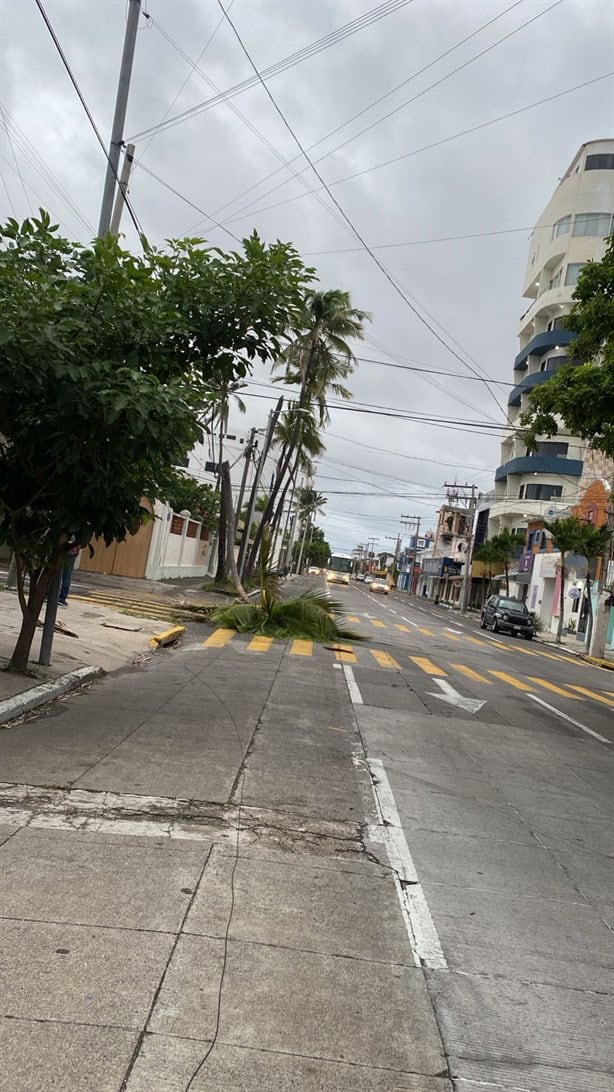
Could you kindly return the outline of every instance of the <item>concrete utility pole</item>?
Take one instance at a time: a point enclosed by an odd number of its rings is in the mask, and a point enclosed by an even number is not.
[[[133,144],[128,144],[125,150],[124,161],[119,182],[119,187],[116,195],[110,227],[110,233],[116,237],[119,235],[120,224],[126,196],[128,192],[128,186],[130,174],[133,166],[135,147]]]
[[[119,77],[105,179],[98,232],[98,236],[103,236],[110,230],[115,188],[118,176],[118,171],[133,63],[141,4],[141,0],[129,0],[129,5]]]
[[[418,539],[421,521],[421,517],[406,515],[401,515],[401,522],[402,526],[411,527],[415,527],[415,544],[412,557],[412,565],[409,577],[407,591],[410,595],[417,558],[418,544]]]
[[[467,510],[467,526],[465,535],[466,545],[465,559],[463,571],[459,601],[460,612],[464,614],[467,610],[470,587],[471,555],[471,547],[473,539],[473,529],[475,513],[477,507],[478,487],[474,484],[444,483],[444,488],[448,489],[448,498],[454,496],[456,503],[462,502]]]

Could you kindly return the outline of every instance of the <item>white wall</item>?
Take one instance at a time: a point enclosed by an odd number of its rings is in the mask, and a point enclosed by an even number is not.
[[[167,504],[156,502],[154,512],[156,519],[151,541],[147,566],[145,575],[147,579],[157,580],[184,577],[205,577],[212,548],[213,535],[207,539],[201,538],[202,523],[173,512]]]

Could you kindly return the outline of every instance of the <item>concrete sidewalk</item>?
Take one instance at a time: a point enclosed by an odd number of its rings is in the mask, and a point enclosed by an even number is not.
[[[277,1092],[294,1089],[304,1092],[451,1092],[447,1064],[423,970],[416,964],[397,896],[394,874],[380,842],[371,784],[343,675],[330,657],[290,657],[280,642],[263,658],[239,645],[203,648],[203,629],[196,627],[180,646],[114,676],[11,731],[0,732],[0,833],[0,867],[6,880],[0,891],[1,983],[3,998],[0,1092]]]

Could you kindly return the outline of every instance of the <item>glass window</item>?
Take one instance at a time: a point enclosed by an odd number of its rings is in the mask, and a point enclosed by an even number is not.
[[[562,486],[558,486],[547,484],[527,484],[525,490],[525,499],[540,500],[548,500],[562,496]]]
[[[538,456],[552,456],[559,457],[567,455],[569,447],[568,443],[552,441],[544,441],[538,443]]]
[[[574,236],[586,236],[605,237],[610,235],[612,216],[610,213],[587,213],[576,215],[573,232]]]
[[[579,274],[586,263],[570,263],[567,267],[565,282],[565,286],[577,286]]]
[[[559,236],[570,232],[572,215],[567,215],[559,220],[554,226],[552,238],[555,238]]]
[[[520,487],[518,497],[519,495],[519,499],[523,499],[525,495],[525,485],[521,485]]]
[[[614,154],[594,154],[586,156],[585,170],[614,170]]]
[[[565,356],[548,357],[540,362],[540,371],[543,372],[547,371],[550,372],[555,372],[567,362],[568,358]]]

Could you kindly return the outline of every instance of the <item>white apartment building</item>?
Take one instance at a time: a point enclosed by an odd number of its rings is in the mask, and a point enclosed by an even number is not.
[[[516,427],[527,405],[529,392],[556,372],[566,360],[567,346],[574,336],[562,326],[562,318],[571,310],[573,292],[581,269],[588,260],[601,260],[605,251],[607,237],[613,232],[614,208],[614,140],[600,140],[582,145],[538,221],[532,233],[522,296],[530,302],[520,320],[519,337],[520,350],[514,362],[514,386],[508,398],[507,412],[511,425],[502,442],[500,466],[496,469],[494,496],[489,504],[488,533],[489,538],[505,529],[524,529],[529,521],[563,514],[577,502],[587,444],[561,428],[555,437],[545,438],[536,454],[530,456]]]

